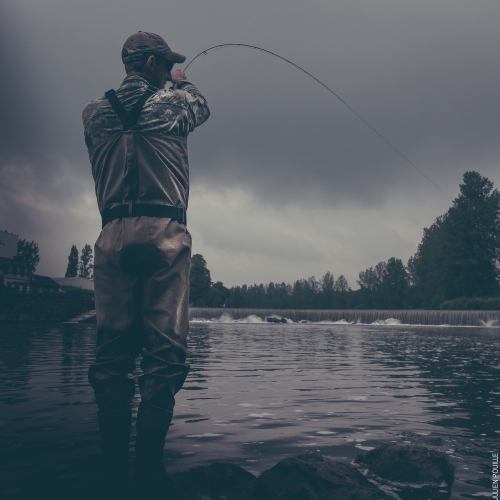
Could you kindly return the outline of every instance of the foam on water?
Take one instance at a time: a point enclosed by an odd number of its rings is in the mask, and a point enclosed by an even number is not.
[[[268,323],[266,318],[263,319],[258,316],[253,314],[243,318],[235,319],[228,313],[223,313],[220,317],[204,318],[196,318],[190,319],[191,322],[200,323],[250,323],[248,324]],[[291,324],[294,322],[290,320]]]
[[[498,327],[498,320],[494,319],[496,320],[490,319],[492,320],[485,320],[487,321],[481,320],[480,320],[482,325],[487,328]]]
[[[406,310],[286,310],[252,309],[190,308],[190,321],[196,323],[230,323],[267,324],[271,323],[282,324],[298,323],[303,324],[338,325],[357,325],[390,326],[410,326],[471,327],[500,328],[500,311],[444,311]]]
[[[188,435],[184,436],[187,438],[205,438],[218,437],[223,436],[223,434],[211,433],[205,433],[201,434],[196,434]]]

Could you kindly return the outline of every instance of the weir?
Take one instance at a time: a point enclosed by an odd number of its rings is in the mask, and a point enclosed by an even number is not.
[[[285,318],[297,322],[305,321],[314,323],[327,322],[342,322],[366,324],[373,324],[379,322],[389,325],[395,319],[394,323],[414,325],[435,325],[500,327],[500,311],[421,310],[302,310],[268,309],[207,308],[190,308],[190,321],[208,321],[225,322],[243,320],[252,316],[259,318],[263,321],[267,321],[267,318]]]

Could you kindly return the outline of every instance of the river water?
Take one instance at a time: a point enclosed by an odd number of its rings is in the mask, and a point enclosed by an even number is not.
[[[377,445],[388,442],[422,444],[447,453],[456,467],[451,499],[474,498],[491,495],[491,453],[500,451],[500,348],[498,328],[411,326],[404,325],[224,323],[191,323],[190,348],[191,373],[178,395],[175,415],[164,452],[168,471],[173,472],[219,460],[231,461],[256,474],[273,466],[278,460],[308,451],[320,451],[323,455],[349,462]],[[96,477],[99,457],[99,439],[92,391],[87,382],[86,371],[93,358],[96,328],[93,324],[0,325],[0,449],[1,496],[14,499],[32,496],[34,491],[77,490]]]

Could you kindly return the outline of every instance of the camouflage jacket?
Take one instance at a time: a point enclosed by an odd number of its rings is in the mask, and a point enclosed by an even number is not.
[[[171,205],[187,208],[189,187],[189,170],[187,156],[187,138],[189,133],[208,119],[210,112],[205,99],[193,84],[182,80],[173,88],[158,91],[147,100],[136,124],[130,130],[124,131],[120,119],[106,98],[102,97],[92,101],[84,107],[83,116],[84,131],[95,183],[98,205],[101,212],[125,203],[145,203]],[[118,98],[128,112],[148,88],[148,82],[140,76],[126,77],[116,93]]]
[[[195,85],[183,80],[177,86],[181,88],[160,90],[147,101],[142,111],[137,124],[133,129],[154,133],[167,134],[187,138],[189,133],[206,121],[211,114],[206,101]],[[117,115],[104,96],[89,102],[85,107],[82,114],[86,146],[90,148],[122,130],[122,125]],[[116,92],[119,99],[128,112],[148,87],[148,82],[140,76],[131,76],[126,78]]]

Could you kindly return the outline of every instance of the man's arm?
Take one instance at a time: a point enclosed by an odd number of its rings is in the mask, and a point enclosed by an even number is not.
[[[206,100],[195,85],[185,80],[186,76],[182,70],[178,69],[172,72],[171,79],[173,88],[184,93],[190,111],[189,122],[189,130],[192,131],[206,121],[210,115],[210,111],[207,104]]]

